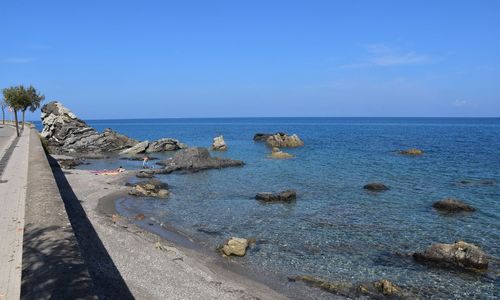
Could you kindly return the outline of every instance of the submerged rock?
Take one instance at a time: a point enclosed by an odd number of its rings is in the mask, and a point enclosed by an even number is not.
[[[231,237],[232,238],[228,239],[222,247],[221,250],[224,255],[229,256],[233,255],[238,256],[244,256],[249,245],[249,241],[248,240],[243,238]]]
[[[175,139],[169,138],[163,138],[156,141],[150,143],[145,152],[150,153],[159,152],[170,151],[174,151],[187,148],[187,145]]]
[[[413,258],[418,261],[423,262],[436,264],[437,266],[463,269],[482,270],[486,270],[488,267],[489,261],[486,254],[477,246],[463,241],[457,241],[456,243],[450,244],[437,243],[430,246],[422,252],[417,252],[413,253]]]
[[[460,200],[448,198],[449,199],[445,199],[435,202],[433,205],[434,208],[439,211],[449,213],[470,212],[474,212],[476,209],[473,207]]]
[[[370,191],[385,191],[390,189],[385,185],[381,183],[369,183],[365,185],[364,184],[363,188]]]
[[[282,151],[278,148],[273,146],[271,154],[269,156],[270,158],[279,159],[286,159],[293,158],[294,156],[288,153]]]
[[[222,135],[215,137],[212,144],[211,149],[215,151],[226,151],[228,148]]]
[[[277,193],[271,193],[267,192],[259,193],[255,196],[255,199],[267,202],[289,202],[296,199],[297,195],[295,190],[287,190]]]
[[[152,179],[140,182],[132,184],[126,184],[133,187],[129,192],[130,195],[141,197],[152,197],[165,198],[169,195],[169,191],[167,190],[168,186],[167,184],[156,179]]]
[[[287,278],[294,283],[298,281],[303,282],[311,286],[319,288],[327,292],[350,298],[367,298],[379,299],[389,297],[392,299],[416,299],[417,297],[408,292],[386,279],[383,279],[372,282],[362,283],[333,282],[317,277],[306,275],[297,276]]]
[[[156,173],[170,173],[176,171],[184,171],[195,172],[210,169],[217,169],[229,167],[243,166],[245,162],[238,160],[234,160],[226,158],[214,157],[210,156],[208,149],[204,148],[188,148],[178,152],[171,158],[161,162],[157,163],[165,168],[152,170]]]
[[[403,150],[399,151],[399,154],[404,155],[411,155],[415,156],[422,155],[423,153],[423,151],[419,149],[413,148],[411,149]]]

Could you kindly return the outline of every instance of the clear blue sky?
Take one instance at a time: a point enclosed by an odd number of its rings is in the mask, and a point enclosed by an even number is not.
[[[33,84],[43,92],[48,100],[60,100],[83,118],[218,117],[257,116],[500,116],[500,1],[292,1],[34,1],[18,1],[0,2],[0,88],[21,84]]]

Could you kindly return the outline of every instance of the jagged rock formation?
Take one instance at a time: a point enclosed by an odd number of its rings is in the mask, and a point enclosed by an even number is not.
[[[175,139],[162,139],[150,143],[146,141],[140,143],[136,140],[116,132],[110,129],[105,129],[104,132],[100,133],[86,123],[59,102],[53,101],[43,106],[41,116],[42,123],[44,127],[40,136],[47,142],[48,151],[52,154],[67,154],[75,156],[86,156],[98,157],[106,153],[121,151],[122,154],[132,155],[144,152],[157,152],[182,149],[188,147]]]
[[[146,181],[140,182],[133,184],[126,184],[133,187],[129,192],[130,195],[141,197],[150,197],[165,198],[169,195],[168,186],[167,184],[155,179],[151,179]]]
[[[254,141],[265,141],[268,146],[280,148],[285,147],[299,147],[304,145],[304,142],[295,134],[291,135],[281,132],[279,132],[274,134],[260,133],[255,134],[253,138]]]

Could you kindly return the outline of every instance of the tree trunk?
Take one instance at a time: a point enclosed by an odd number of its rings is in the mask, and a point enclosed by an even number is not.
[[[2,109],[2,124],[5,125],[5,111],[6,110]]]
[[[25,110],[22,110],[22,131],[24,130],[25,122]]]
[[[18,123],[17,110],[14,110],[15,123],[16,127],[17,136],[19,137],[20,136]]]

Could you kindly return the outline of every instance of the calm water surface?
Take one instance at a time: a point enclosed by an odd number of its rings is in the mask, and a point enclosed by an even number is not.
[[[140,211],[179,228],[213,248],[229,236],[256,237],[259,243],[245,257],[236,259],[250,268],[267,271],[283,279],[290,275],[309,274],[335,281],[361,282],[387,278],[427,298],[494,299],[500,294],[498,270],[482,276],[432,268],[418,264],[403,254],[421,250],[435,241],[449,243],[460,239],[477,244],[493,257],[500,258],[500,119],[380,118],[260,118],[256,119],[190,119],[89,121],[90,125],[102,130],[109,127],[140,140],[174,137],[192,146],[209,147],[214,136],[223,134],[229,148],[228,152],[212,154],[246,161],[245,167],[186,174],[174,174],[161,176],[171,187],[172,196],[166,200],[129,198],[119,202],[126,208]],[[278,131],[296,133],[306,142],[304,147],[285,150],[297,157],[290,160],[271,160],[266,157],[270,150],[263,144],[252,142],[253,133]],[[432,202],[446,197],[462,199],[479,209],[476,213],[457,216],[442,216],[431,208]],[[264,204],[252,199],[257,192],[289,189],[298,190],[298,200],[290,204]],[[111,160],[96,162],[87,168],[110,168],[122,164],[129,168],[139,167],[140,163]],[[377,194],[364,191],[361,186],[372,181],[382,182],[391,187],[389,191]],[[423,149],[425,154],[419,157],[399,156],[395,151],[412,147]],[[465,179],[469,184],[460,184]]]

